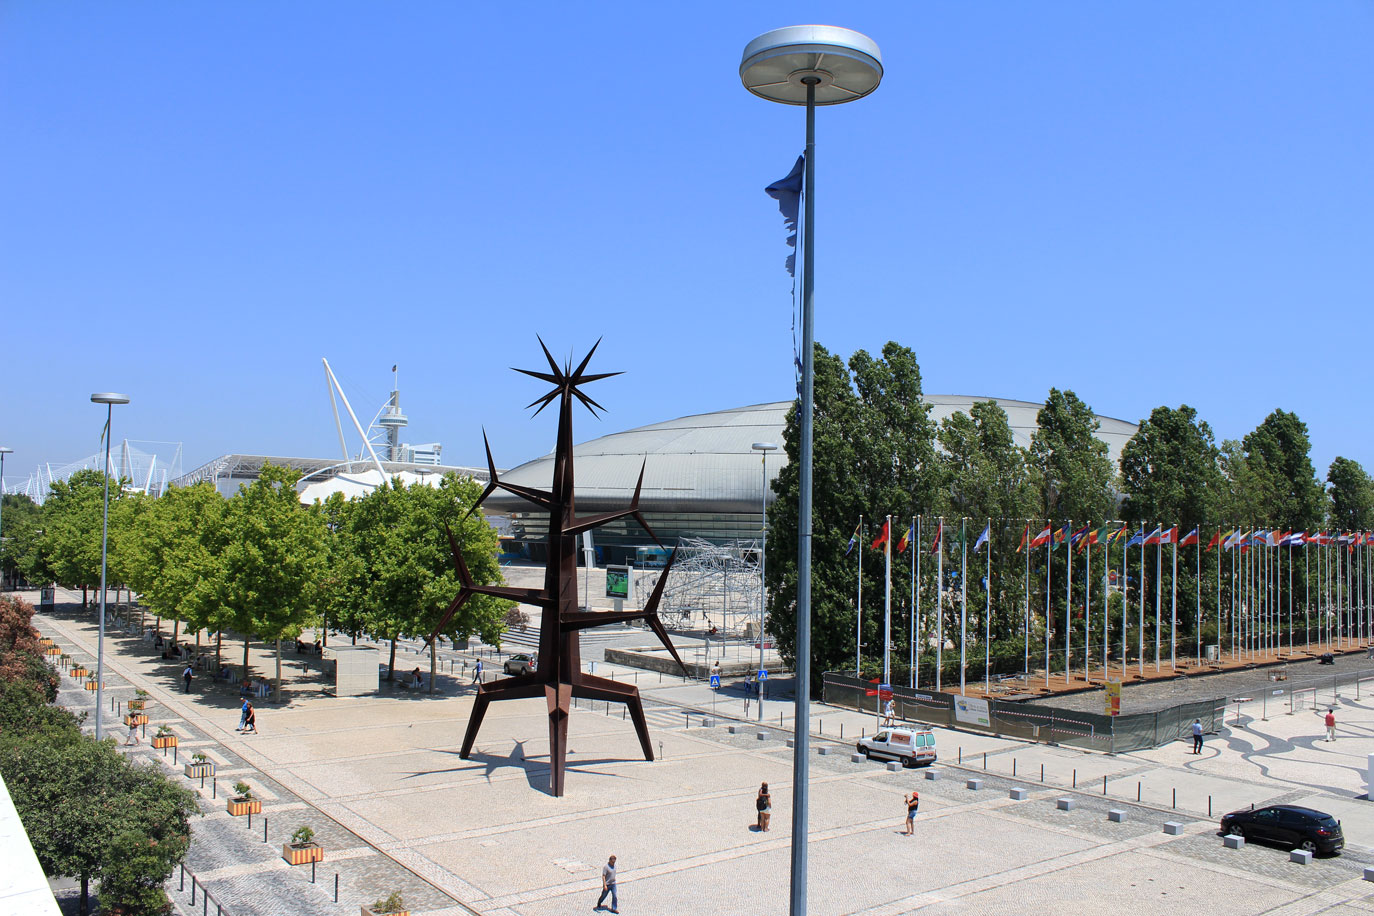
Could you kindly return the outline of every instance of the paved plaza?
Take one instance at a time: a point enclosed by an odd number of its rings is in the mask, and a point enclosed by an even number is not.
[[[743,694],[602,664],[597,672],[640,682],[659,760],[647,764],[619,707],[579,705],[571,715],[566,796],[548,795],[547,729],[542,700],[493,704],[470,760],[457,756],[474,693],[462,666],[476,656],[447,650],[436,694],[386,688],[379,697],[337,698],[325,694],[317,663],[288,652],[286,703],[259,703],[259,735],[238,735],[238,691],[199,677],[191,694],[180,692],[179,663],[161,660],[137,635],[113,631],[106,642],[108,698],[121,703],[142,687],[152,694],[151,725],[168,724],[180,737],[180,762],[199,749],[220,766],[216,780],[188,781],[204,800],[187,865],[228,914],[356,914],[359,905],[400,889],[413,913],[515,916],[590,912],[599,891],[601,864],[618,856],[622,914],[781,914],[787,911],[791,818],[791,704],[769,700],[762,726],[744,718]],[[940,763],[930,771],[890,771],[877,762],[852,762],[852,739],[873,731],[874,719],[852,711],[813,705],[809,911],[816,914],[1061,914],[1082,912],[1259,914],[1374,913],[1374,884],[1363,880],[1363,867],[1374,866],[1374,805],[1364,800],[1364,764],[1374,747],[1374,697],[1350,690],[1335,698],[1339,740],[1327,743],[1316,710],[1262,710],[1257,700],[1195,757],[1184,744],[1113,756],[939,729]],[[1349,846],[1344,855],[1300,865],[1274,847],[1223,848],[1216,820],[1227,809],[1278,801],[1310,804],[1341,817]],[[95,614],[68,603],[35,618],[35,625],[76,659],[94,660]],[[280,859],[281,843],[301,823],[315,828],[326,851],[312,886],[308,866],[289,867]],[[242,778],[264,802],[252,826],[224,811],[224,789]],[[770,833],[755,831],[754,793],[765,780],[776,798]],[[916,787],[922,796],[914,837],[902,837],[903,795]],[[94,696],[66,677],[60,702],[90,711]],[[397,670],[429,669],[427,657],[406,651]],[[170,888],[184,913],[194,910],[175,874]],[[271,673],[271,656],[254,647],[254,672]],[[125,734],[113,711],[105,710],[110,735]],[[152,761],[165,758],[145,745],[128,751]],[[225,643],[226,660],[239,661],[243,645]],[[1182,825],[1177,836],[1163,832],[1167,820]]]

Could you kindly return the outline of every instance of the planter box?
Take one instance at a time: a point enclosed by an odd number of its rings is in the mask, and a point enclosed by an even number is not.
[[[251,814],[257,814],[261,813],[261,801],[256,799],[247,800],[232,798],[227,802],[227,810],[231,816],[241,816]]]
[[[185,775],[189,778],[194,778],[213,777],[215,774],[215,764],[209,761],[202,763],[189,763],[184,766]]]
[[[68,669],[69,675],[74,679],[80,679],[86,677],[89,671],[80,665],[78,665]]]
[[[361,906],[361,916],[381,916],[370,907],[366,906]],[[387,916],[410,916],[409,910],[403,910],[393,914],[387,914]]]
[[[130,713],[144,711],[146,702],[145,700],[132,700],[127,702],[127,708]]]
[[[161,749],[174,747],[178,747],[178,737],[173,735],[159,737],[155,736],[152,740],[152,746],[156,749]]]
[[[283,858],[288,864],[293,866],[323,861],[323,848],[314,842],[302,845],[288,844],[283,846]]]
[[[147,715],[139,713],[135,713],[124,716],[124,724],[127,726],[139,726],[146,725],[148,721]]]
[[[88,691],[96,691],[98,688],[97,682],[88,680],[84,685],[84,689]]]
[[[49,644],[43,650],[45,655],[52,656],[60,656],[61,652],[59,647]]]

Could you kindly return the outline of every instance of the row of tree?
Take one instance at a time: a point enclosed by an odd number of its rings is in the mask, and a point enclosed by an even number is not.
[[[82,887],[81,912],[86,913],[90,881],[99,881],[102,910],[131,914],[166,913],[170,906],[162,887],[189,848],[191,816],[199,812],[193,793],[169,780],[156,766],[135,764],[116,750],[113,739],[98,742],[81,732],[79,718],[54,704],[59,677],[40,655],[39,634],[31,627],[32,608],[19,598],[0,596],[0,771],[37,857],[47,875],[78,878]]]
[[[255,637],[276,647],[279,700],[281,641],[295,639],[306,627],[322,627],[390,642],[393,669],[397,639],[428,636],[459,589],[447,534],[451,530],[477,583],[500,582],[496,534],[480,513],[468,514],[481,490],[472,479],[447,474],[436,486],[389,481],[360,499],[348,501],[339,494],[307,508],[298,500],[296,472],[268,464],[257,479],[226,499],[209,483],[170,488],[160,499],[111,486],[107,581],[133,590],[154,613],[171,620],[174,643],[183,624],[199,643],[203,630],[215,634],[217,656],[224,632],[243,639],[243,673],[248,672],[250,640]],[[104,479],[100,471],[86,470],[55,484],[43,506],[5,507],[5,562],[30,582],[50,582],[83,590],[83,600],[99,585]],[[480,595],[465,603],[440,635],[460,639],[479,634],[486,642],[498,641],[511,603]]]
[[[906,627],[894,628],[892,652],[903,660],[928,643],[942,615],[945,635],[958,630],[964,587],[973,613],[978,675],[989,651],[1020,671],[1026,638],[1055,642],[1062,658],[1064,634],[1053,623],[1062,614],[1068,550],[1037,558],[1028,577],[1025,554],[1016,550],[1028,520],[1098,526],[1117,519],[1182,527],[1261,526],[1306,531],[1325,524],[1347,529],[1374,529],[1374,483],[1357,462],[1338,457],[1328,472],[1329,492],[1315,477],[1306,425],[1294,414],[1277,409],[1241,440],[1217,442],[1208,424],[1189,406],[1155,408],[1123,450],[1118,468],[1113,465],[1092,409],[1071,391],[1050,389],[1028,448],[1017,445],[1005,411],[990,399],[935,423],[922,393],[920,369],[912,350],[889,341],[879,358],[860,350],[847,361],[817,345],[815,355],[812,672],[853,668],[857,643],[881,648],[882,598],[884,555],[863,545],[856,555],[845,550],[860,516],[872,520],[894,515],[892,538],[896,543],[913,516],[942,516],[954,522],[945,542],[965,518],[978,534],[990,519],[991,567],[980,561],[963,584],[956,564],[945,564],[946,580],[937,585],[934,557],[923,563],[916,584],[908,561],[893,566],[893,587],[897,619],[914,620],[910,598],[919,583],[923,625],[913,648]],[[796,409],[788,417],[784,438],[790,460],[773,484],[777,499],[770,505],[767,567],[770,629],[788,660],[795,638],[797,511],[800,428]],[[1177,591],[1192,596],[1201,592],[1213,639],[1229,598],[1212,589],[1222,552],[1179,551]],[[1152,562],[1140,577],[1131,569],[1129,587],[1151,595],[1157,586]],[[1025,627],[1024,606],[1045,608],[1049,582],[1051,611]],[[861,579],[869,611],[856,634],[857,591]],[[1171,563],[1160,575],[1164,595],[1175,588]],[[1070,604],[1082,608],[1087,597],[1080,577]],[[1194,614],[1179,626],[1198,640]],[[878,528],[858,532],[861,541],[871,541]],[[922,550],[932,543],[934,531],[925,529]],[[992,618],[983,622],[981,610],[990,603]],[[981,639],[986,624],[991,646]]]

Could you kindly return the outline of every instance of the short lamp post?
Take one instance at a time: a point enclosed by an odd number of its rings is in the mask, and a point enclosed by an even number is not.
[[[884,73],[877,43],[857,32],[835,26],[806,25],[783,28],[760,35],[746,46],[738,72],[746,89],[765,100],[806,107],[806,134],[802,234],[802,373],[799,452],[799,503],[795,657],[798,661],[795,681],[793,806],[789,913],[794,916],[807,914],[807,855],[809,792],[809,730],[813,419],[814,256],[815,108],[819,105],[835,105],[862,98],[876,89]]]
[[[762,527],[760,557],[760,586],[759,623],[757,635],[759,650],[759,658],[758,669],[760,673],[764,670],[764,632],[766,601],[766,585],[767,491],[768,480],[766,467],[767,455],[770,451],[777,450],[778,446],[770,442],[756,442],[751,445],[753,450],[760,451],[762,458],[762,492],[761,507]],[[763,698],[765,682],[758,678],[758,721],[763,722]]]
[[[96,684],[96,702],[95,735],[97,742],[103,738],[103,644],[105,628],[107,564],[110,445],[112,430],[112,406],[128,404],[130,399],[126,395],[114,393],[96,393],[91,395],[91,402],[107,405],[107,421],[104,432],[105,445],[103,514],[102,523],[100,597]]]

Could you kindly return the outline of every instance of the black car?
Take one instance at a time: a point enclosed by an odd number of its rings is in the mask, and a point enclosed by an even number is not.
[[[1340,821],[1327,813],[1305,807],[1289,805],[1274,805],[1261,808],[1228,813],[1221,818],[1221,833],[1237,835],[1252,840],[1282,844],[1316,853],[1334,854],[1345,845]]]

